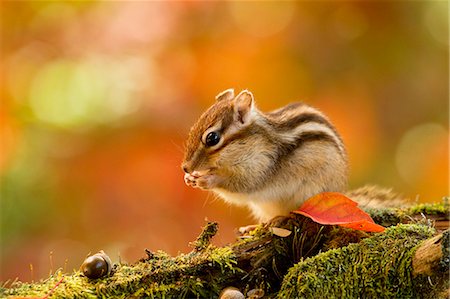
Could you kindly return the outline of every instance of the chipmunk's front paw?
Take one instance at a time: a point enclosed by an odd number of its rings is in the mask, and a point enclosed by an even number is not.
[[[184,180],[187,185],[196,188],[200,188],[206,190],[216,188],[220,181],[220,178],[216,175],[211,173],[207,173],[203,174],[199,172],[195,171],[191,174],[192,173],[186,173],[184,177]]]

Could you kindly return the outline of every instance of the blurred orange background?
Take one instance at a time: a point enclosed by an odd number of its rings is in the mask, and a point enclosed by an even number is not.
[[[1,134],[0,174],[1,178],[1,237],[0,282],[18,277],[22,281],[37,280],[60,268],[68,272],[79,266],[88,253],[104,249],[115,262],[133,262],[144,256],[144,248],[166,251],[171,254],[190,251],[189,242],[194,240],[206,218],[220,222],[216,245],[234,240],[234,228],[253,223],[245,210],[225,205],[211,194],[185,187],[180,167],[184,142],[190,127],[221,91],[233,86],[237,91],[247,88],[253,92],[261,110],[267,111],[301,99],[330,115],[347,144],[351,163],[351,188],[370,183],[390,187],[420,202],[436,202],[449,193],[448,160],[448,79],[448,3],[395,1],[369,2],[57,2],[3,2],[1,6],[1,31],[2,37],[0,130]]]

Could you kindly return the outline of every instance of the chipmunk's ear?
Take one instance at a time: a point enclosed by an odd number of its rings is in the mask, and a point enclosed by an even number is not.
[[[240,123],[245,124],[249,122],[251,117],[251,113],[254,108],[254,99],[253,95],[250,91],[246,90],[242,90],[236,97],[233,104],[236,118]]]
[[[215,97],[216,101],[228,100],[232,100],[234,97],[234,89],[228,89],[224,91],[223,91],[220,93]]]

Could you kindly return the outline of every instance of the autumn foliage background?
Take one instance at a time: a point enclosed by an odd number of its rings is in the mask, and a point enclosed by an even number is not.
[[[233,241],[235,227],[253,223],[245,210],[225,205],[208,193],[188,188],[183,182],[180,166],[184,141],[190,128],[202,111],[212,104],[217,93],[232,86],[238,91],[247,87],[253,92],[261,109],[267,111],[294,101],[302,100],[323,110],[335,123],[347,144],[351,165],[350,186],[355,187],[370,183],[391,187],[420,202],[438,201],[448,193],[448,3],[431,1],[335,2],[94,2],[26,2],[2,1],[1,6],[1,98],[0,119],[1,141],[0,169],[1,183],[1,240],[0,281],[17,278],[25,281],[36,280],[59,268],[69,271],[79,267],[86,255],[104,249],[114,261],[133,262],[144,255],[144,248],[164,250],[172,254],[189,251],[188,243],[195,238],[206,218],[220,222],[221,229],[215,243],[222,244]]]

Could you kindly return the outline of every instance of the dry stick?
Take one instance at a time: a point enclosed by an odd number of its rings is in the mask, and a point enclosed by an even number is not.
[[[423,242],[417,249],[413,257],[412,263],[413,269],[413,276],[416,277],[419,275],[428,275],[428,276],[436,274],[436,272],[441,271],[448,271],[450,262],[450,253],[449,243],[450,231],[448,230],[441,234],[440,234]]]

